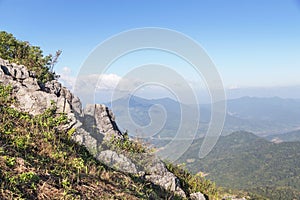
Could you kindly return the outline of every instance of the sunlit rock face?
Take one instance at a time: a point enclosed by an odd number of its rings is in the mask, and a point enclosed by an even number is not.
[[[42,114],[47,109],[53,106],[57,106],[57,113],[65,113],[68,117],[69,123],[59,128],[66,131],[73,130],[72,139],[81,145],[85,146],[88,150],[96,159],[105,164],[118,170],[128,173],[135,174],[167,190],[171,191],[180,196],[187,197],[181,186],[179,179],[172,173],[168,171],[164,163],[154,155],[146,154],[140,155],[133,157],[127,156],[109,149],[103,149],[102,145],[104,141],[108,141],[112,138],[116,140],[123,140],[123,136],[116,123],[114,114],[105,105],[97,104],[88,104],[83,110],[80,99],[71,93],[68,89],[64,87],[56,80],[51,81],[44,84],[39,82],[36,77],[35,72],[28,71],[26,66],[14,64],[0,58],[0,84],[13,86],[13,95],[16,99],[14,106],[16,109],[34,115]],[[145,161],[142,167],[139,164],[143,158]],[[197,197],[202,196],[197,193]]]

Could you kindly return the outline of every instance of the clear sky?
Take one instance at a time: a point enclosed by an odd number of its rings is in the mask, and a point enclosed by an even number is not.
[[[69,67],[75,75],[82,63],[91,51],[102,41],[115,34],[132,28],[151,27],[159,27],[173,29],[189,36],[197,41],[207,52],[214,62],[221,75],[226,87],[265,86],[277,86],[300,85],[300,2],[295,0],[173,0],[70,0],[0,0],[1,17],[0,22],[0,29],[13,33],[18,39],[30,41],[34,45],[41,46],[45,53],[54,53],[56,49],[61,49],[63,53],[55,70],[59,72],[65,67]]]

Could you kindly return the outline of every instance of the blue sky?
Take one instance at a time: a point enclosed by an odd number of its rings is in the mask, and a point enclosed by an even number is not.
[[[207,52],[216,65],[227,88],[257,86],[261,87],[278,86],[300,85],[300,3],[296,0],[227,0],[189,0],[185,1],[179,0],[93,0],[82,1],[76,0],[71,1],[55,0],[48,1],[28,0],[0,0],[1,17],[0,22],[0,29],[13,33],[18,39],[30,41],[34,45],[41,46],[45,53],[51,53],[60,48],[63,52],[55,71],[59,72],[65,67],[71,68],[75,76],[82,63],[88,55],[99,43],[113,35],[129,29],[145,27],[159,27],[172,29],[184,33],[198,42]]]

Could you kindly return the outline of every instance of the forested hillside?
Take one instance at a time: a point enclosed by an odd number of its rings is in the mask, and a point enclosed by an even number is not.
[[[186,163],[187,167],[195,173],[201,172],[207,175],[206,177],[215,181],[218,185],[230,188],[240,189],[253,192],[267,197],[271,199],[300,199],[300,142],[285,142],[278,144],[272,143],[251,133],[245,132],[236,132],[227,136],[221,137],[212,152],[206,158],[199,160],[198,158],[199,148],[202,144],[202,140],[197,140],[185,154],[180,161]]]

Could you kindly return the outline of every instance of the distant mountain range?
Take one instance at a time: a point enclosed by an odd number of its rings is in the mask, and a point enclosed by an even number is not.
[[[285,142],[278,144],[273,143],[248,132],[236,132],[227,136],[222,136],[218,141],[211,153],[203,159],[198,159],[199,149],[203,141],[202,139],[195,140],[189,149],[185,153],[178,162],[181,163],[186,163],[187,168],[196,173],[200,172],[208,178],[214,181],[219,185],[224,187],[240,189],[259,194],[267,197],[271,199],[299,199],[300,195],[300,142]]]
[[[278,97],[266,98],[242,97],[242,98],[230,100],[227,101],[227,116],[225,127],[225,132],[229,133],[234,131],[243,130],[253,132],[258,135],[264,135],[277,134],[292,131],[300,128],[300,99],[283,99]]]
[[[272,135],[266,137],[266,139],[267,139],[275,143],[287,142],[300,141],[300,130],[296,130],[296,131],[289,132],[287,133]]]
[[[115,114],[117,123],[122,130],[127,130],[131,133],[138,134],[146,134],[148,133],[143,133],[140,129],[136,129],[132,124],[133,122],[140,126],[145,126],[151,123],[151,119],[148,112],[151,107],[152,111],[157,113],[163,116],[162,110],[158,107],[152,107],[158,104],[162,106],[167,113],[166,122],[163,128],[163,131],[157,134],[163,134],[168,135],[168,133],[172,135],[174,131],[178,129],[178,125],[180,122],[180,107],[179,103],[168,98],[161,99],[155,100],[150,100],[141,98],[134,96],[124,98],[105,104],[112,109]],[[127,112],[129,112],[129,118]],[[129,102],[129,104],[126,103]]]
[[[186,163],[186,166],[195,173],[199,172],[211,179],[221,186],[231,188],[240,189],[273,199],[299,199],[300,195],[300,142],[284,142],[287,141],[300,141],[300,130],[296,131],[300,126],[300,99],[284,99],[276,97],[267,98],[243,97],[236,99],[228,100],[227,103],[226,119],[223,134],[219,139],[213,150],[203,159],[198,159],[199,149],[203,141],[202,137],[209,126],[211,105],[208,104],[200,105],[200,119],[199,124],[198,137],[178,161],[178,163]],[[107,104],[115,113],[119,127],[128,129],[131,132],[139,130],[132,130],[131,122],[126,115],[126,112],[130,111],[132,120],[139,125],[148,125],[151,121],[148,111],[152,106],[152,112],[162,112],[159,107],[153,106],[158,104],[162,106],[167,114],[166,122],[163,129],[159,133],[146,141],[158,147],[163,147],[172,139],[180,123],[181,118],[181,109],[192,109],[189,105],[185,105],[168,98],[152,100],[131,96]],[[186,123],[194,119],[190,118]],[[247,132],[240,130],[247,130]]]
[[[246,130],[261,136],[266,136],[284,133],[296,130],[300,128],[300,99],[284,99],[276,97],[268,98],[243,97],[237,99],[227,100],[227,107],[226,119],[222,135],[230,134],[235,131]],[[140,131],[132,126],[132,122],[126,115],[128,111],[127,107],[129,107],[129,112],[133,121],[139,125],[144,126],[151,122],[148,111],[152,106],[153,112],[159,113],[163,114],[161,109],[152,105],[161,105],[164,109],[167,115],[166,122],[162,130],[156,134],[156,137],[172,137],[178,128],[181,118],[181,108],[186,110],[193,109],[188,105],[182,104],[169,98],[157,99],[150,100],[134,96],[130,96],[105,104],[113,109],[120,127],[135,133]],[[200,117],[198,134],[199,138],[205,134],[209,125],[211,114],[211,104],[204,104],[199,106],[200,108]],[[186,124],[195,119],[191,118],[189,119],[184,119]],[[147,133],[139,133],[143,135]]]

